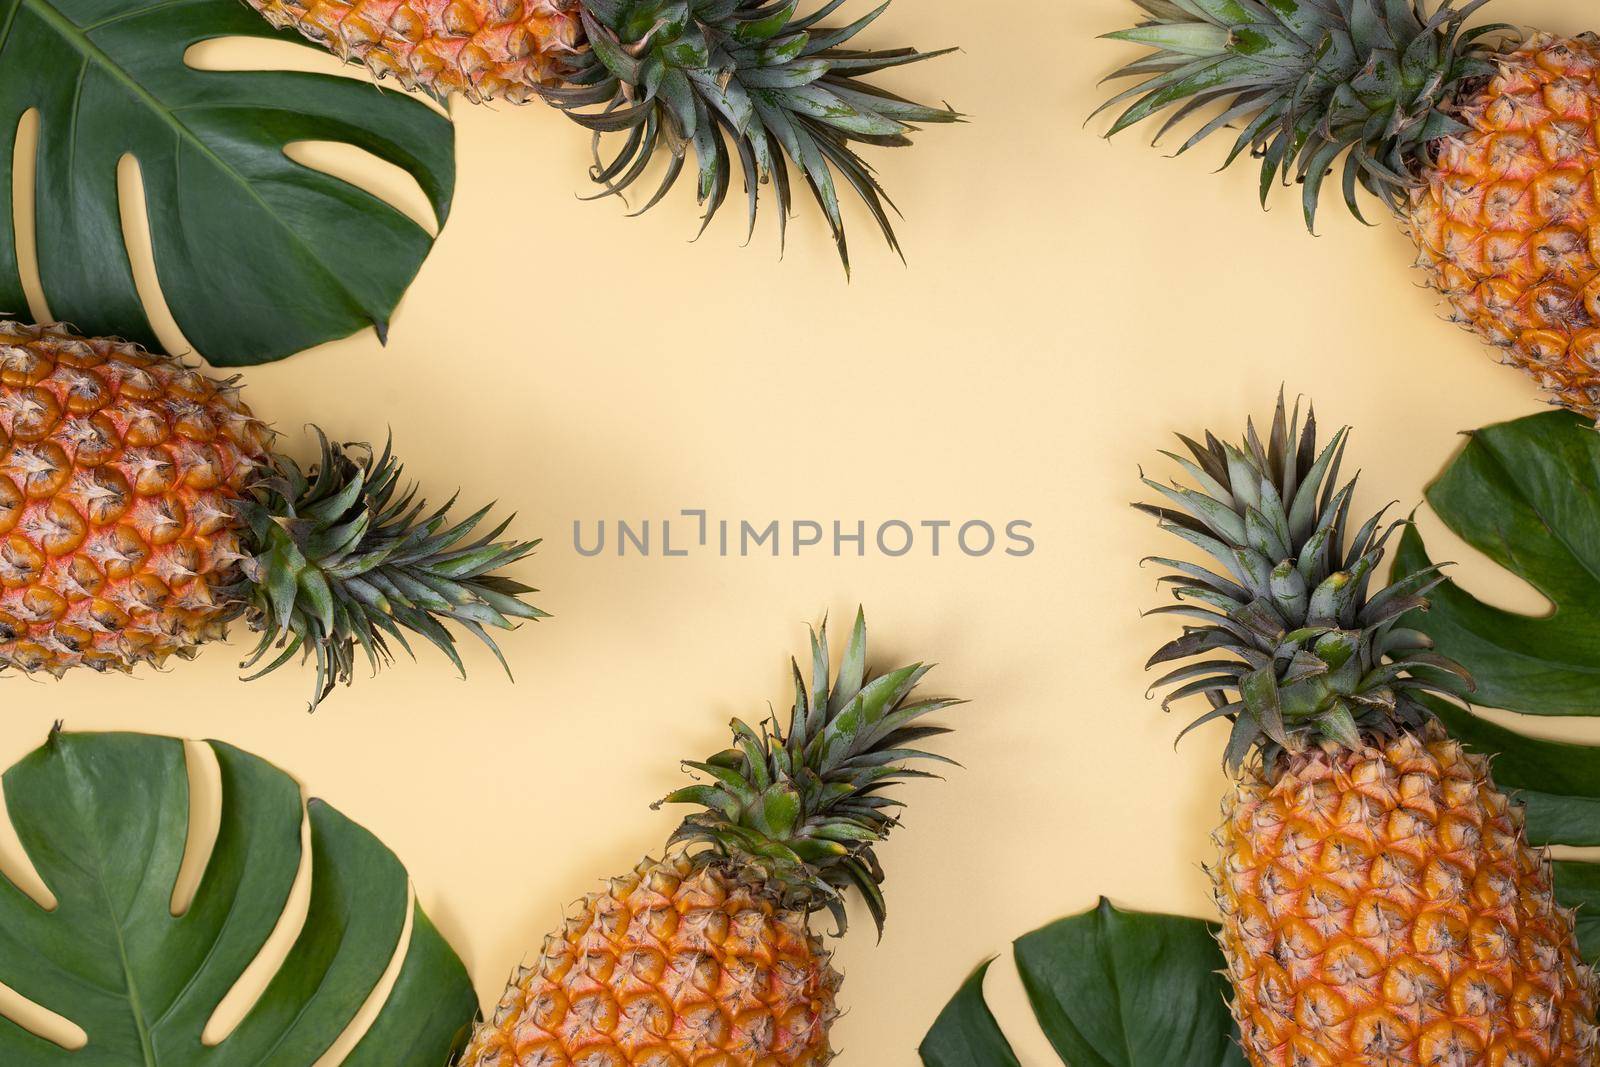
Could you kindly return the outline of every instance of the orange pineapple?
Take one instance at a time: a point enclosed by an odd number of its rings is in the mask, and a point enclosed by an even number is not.
[[[1495,77],[1457,111],[1467,129],[1434,145],[1431,165],[1420,170],[1422,184],[1409,198],[1408,226],[1421,251],[1420,263],[1449,302],[1456,320],[1475,329],[1571,408],[1600,419],[1600,202],[1596,195],[1600,149],[1595,130],[1600,119],[1600,44],[1590,38],[1560,39],[1539,35],[1500,59]]]
[[[1430,12],[1424,0],[1377,5],[1367,0],[1245,0],[1179,5],[1166,0],[1135,0],[1151,17],[1141,26],[1108,36],[1151,46],[1157,51],[1116,73],[1141,80],[1106,105],[1133,101],[1114,123],[1112,134],[1178,104],[1169,126],[1206,104],[1220,103],[1223,110],[1182,145],[1183,152],[1226,126],[1239,127],[1229,163],[1248,149],[1261,158],[1263,203],[1276,177],[1301,182],[1307,224],[1311,226],[1326,177],[1338,162],[1346,203],[1359,218],[1358,185],[1386,201],[1419,247],[1418,263],[1460,323],[1471,328],[1534,378],[1559,404],[1600,420],[1600,137],[1600,41],[1593,36],[1515,35],[1502,26],[1465,26],[1479,4],[1445,0]]]
[[[822,941],[809,929],[803,912],[780,910],[772,901],[677,853],[662,861],[648,860],[583,901],[562,931],[549,937],[536,966],[519,969],[489,1024],[480,1032],[461,1063],[475,1067],[526,1067],[539,1064],[649,1065],[711,1062],[819,1067],[831,1058],[826,1032],[837,1014],[836,996],[841,980]]]
[[[73,666],[125,667],[142,660],[157,663],[221,635],[242,559],[239,521],[232,506],[267,462],[270,433],[237,398],[233,388],[168,359],[116,341],[80,338],[59,327],[36,328],[0,322],[0,581],[0,663],[29,672],[43,670],[58,674]]]
[[[347,60],[364,63],[380,78],[393,76],[405,89],[426,91],[440,97],[459,93],[475,103],[498,99],[522,104],[544,89],[557,87],[578,70],[583,37],[576,0],[492,0],[486,3],[457,0],[251,0],[252,5],[275,27],[292,28]]]
[[[787,732],[772,720],[759,732],[735,719],[735,747],[691,768],[712,780],[676,792],[665,801],[704,807],[683,822],[662,861],[649,859],[577,905],[563,929],[548,937],[538,962],[517,972],[492,1016],[480,1026],[458,1064],[462,1067],[821,1067],[834,1058],[829,1039],[841,981],[823,941],[810,928],[810,915],[828,909],[842,934],[845,926],[844,890],[859,890],[881,931],[885,913],[876,847],[897,823],[886,786],[919,773],[904,767],[908,761],[939,758],[915,749],[918,741],[947,731],[919,722],[956,702],[911,699],[928,668],[919,664],[867,679],[865,621],[859,614],[837,675],[830,681],[827,629],[812,636],[813,676],[808,688],[795,664],[796,702]]]
[[[879,16],[887,4],[844,27],[820,25],[844,0],[801,17],[793,4],[754,0],[246,0],[275,27],[292,29],[348,60],[364,63],[380,78],[393,76],[404,86],[442,98],[458,93],[472,102],[546,100],[595,133],[593,177],[610,195],[626,192],[661,154],[666,163],[662,182],[643,208],[653,206],[676,184],[691,156],[706,224],[725,203],[736,167],[745,187],[749,225],[754,228],[759,188],[768,184],[777,200],[780,232],[789,210],[792,165],[824,211],[845,266],[849,259],[839,199],[839,180],[863,200],[890,246],[898,251],[887,197],[852,145],[906,146],[917,124],[955,122],[955,111],[913,103],[864,80],[871,75],[940,55],[907,48],[871,51],[848,47],[857,34]],[[600,155],[601,135],[625,133],[620,153],[608,160]]]
[[[1173,698],[1204,694],[1212,708],[1200,721],[1232,721],[1226,763],[1239,779],[1215,838],[1221,857],[1211,872],[1244,1049],[1253,1067],[1376,1064],[1392,1067],[1597,1067],[1600,1049],[1595,1022],[1600,984],[1578,954],[1574,915],[1555,903],[1549,857],[1526,842],[1523,809],[1495,786],[1488,761],[1451,740],[1423,701],[1428,693],[1456,695],[1469,685],[1461,667],[1431,651],[1427,637],[1402,625],[1441,579],[1435,567],[1373,592],[1370,587],[1396,522],[1384,529],[1381,514],[1354,531],[1349,520],[1354,484],[1336,488],[1346,433],[1318,452],[1314,418],[1287,417],[1281,403],[1267,442],[1251,427],[1243,446],[1187,442],[1194,460],[1180,460],[1203,490],[1148,482],[1171,506],[1141,505],[1167,529],[1218,558],[1222,573],[1167,559],[1179,605],[1161,610],[1196,620],[1151,659],[1151,666],[1204,657],[1161,678]]]
[[[388,637],[405,644],[403,629],[422,635],[456,658],[441,619],[453,619],[487,641],[484,625],[503,626],[542,614],[519,599],[530,589],[492,572],[532,551],[527,543],[462,542],[483,513],[451,528],[440,510],[417,522],[424,505],[399,489],[400,468],[387,450],[377,458],[322,440],[321,462],[309,472],[271,450],[273,433],[239,400],[235,383],[215,381],[173,359],[118,340],[80,337],[68,328],[0,321],[0,667],[59,675],[76,666],[127,671],[137,664],[191,657],[241,615],[264,635],[249,665],[274,652],[263,674],[302,652],[317,659],[318,701],[339,681],[349,681],[358,646],[376,666],[388,659]]]

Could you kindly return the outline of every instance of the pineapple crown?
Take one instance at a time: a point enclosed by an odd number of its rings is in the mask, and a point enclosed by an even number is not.
[[[378,456],[366,445],[339,445],[318,430],[320,460],[306,472],[292,459],[274,454],[268,476],[238,505],[252,553],[242,566],[250,588],[241,598],[251,626],[263,632],[258,646],[242,666],[249,671],[275,649],[279,654],[249,677],[267,675],[297,655],[316,658],[316,689],[310,706],[314,709],[338,683],[351,683],[358,645],[375,672],[392,660],[389,639],[413,655],[406,632],[423,636],[445,653],[464,676],[465,668],[443,620],[451,620],[487,644],[510,673],[489,628],[510,629],[516,621],[547,617],[521,597],[536,590],[494,572],[529,555],[540,542],[497,541],[511,520],[464,544],[491,509],[487,507],[452,525],[447,518],[455,499],[429,514],[415,487],[401,488],[402,467],[387,444]]]
[[[897,812],[902,805],[884,792],[897,781],[938,776],[906,766],[915,761],[955,762],[915,747],[922,741],[951,731],[921,722],[928,716],[963,702],[949,699],[911,700],[913,691],[931,667],[916,663],[870,679],[866,671],[865,617],[859,611],[837,675],[831,675],[827,625],[811,633],[812,675],[809,687],[794,661],[795,702],[786,732],[772,716],[757,730],[737,719],[732,722],[735,746],[703,762],[687,761],[684,766],[711,779],[676,791],[657,804],[693,804],[706,809],[686,817],[671,843],[707,846],[696,854],[697,862],[726,865],[740,879],[777,898],[782,907],[807,912],[829,909],[842,935],[847,923],[842,893],[852,886],[861,892],[881,935],[886,912],[881,886],[884,876],[874,849],[899,823]]]
[[[1349,431],[1341,430],[1319,451],[1314,412],[1300,425],[1299,404],[1290,417],[1280,396],[1269,439],[1263,443],[1251,422],[1242,446],[1223,443],[1208,432],[1204,445],[1179,434],[1193,459],[1168,452],[1200,488],[1142,480],[1170,503],[1134,505],[1159,519],[1160,526],[1210,555],[1221,566],[1216,570],[1161,556],[1148,559],[1175,571],[1160,580],[1171,584],[1178,604],[1153,610],[1195,621],[1151,658],[1146,668],[1204,657],[1160,677],[1151,689],[1170,688],[1162,706],[1187,696],[1205,695],[1212,708],[1182,732],[1221,718],[1234,723],[1224,762],[1233,773],[1257,750],[1269,769],[1279,758],[1319,745],[1359,748],[1368,741],[1422,728],[1432,717],[1417,696],[1429,692],[1459,697],[1472,687],[1464,668],[1434,651],[1427,635],[1401,625],[1405,615],[1427,607],[1426,594],[1446,579],[1435,565],[1372,592],[1372,581],[1390,536],[1410,520],[1384,523],[1382,511],[1350,533],[1355,479],[1340,487],[1337,480]]]
[[[1149,46],[1153,51],[1111,74],[1110,79],[1137,78],[1139,83],[1108,100],[1096,113],[1132,101],[1114,122],[1108,137],[1163,111],[1173,109],[1156,138],[1210,104],[1218,111],[1176,150],[1180,155],[1225,127],[1239,129],[1224,168],[1249,149],[1261,162],[1261,198],[1264,207],[1275,180],[1300,182],[1307,227],[1313,227],[1321,191],[1336,159],[1347,150],[1341,181],[1348,210],[1362,219],[1355,190],[1360,185],[1399,212],[1417,181],[1417,167],[1433,141],[1465,130],[1453,111],[1470,83],[1496,72],[1486,37],[1509,29],[1501,24],[1467,28],[1464,23],[1489,0],[1442,0],[1430,15],[1428,0],[1134,0],[1150,17],[1138,26],[1105,36]]]
[[[888,213],[894,209],[869,167],[853,150],[852,143],[905,147],[916,123],[958,122],[955,111],[911,102],[863,80],[874,73],[946,54],[912,49],[862,50],[844,47],[888,7],[887,2],[849,25],[832,29],[819,24],[846,1],[832,0],[810,15],[796,17],[798,0],[582,0],[581,17],[590,47],[562,86],[544,90],[545,98],[595,134],[593,179],[607,187],[602,195],[622,194],[639,180],[659,153],[667,156],[664,178],[640,213],[657,204],[677,183],[692,146],[697,172],[697,198],[705,210],[702,233],[728,197],[736,156],[747,196],[748,225],[753,234],[760,185],[770,180],[777,202],[781,236],[791,201],[790,161],[797,168],[827,217],[847,272],[849,259],[836,175],[864,201],[892,248],[900,250]],[[625,134],[621,149],[608,161],[601,156],[602,134]]]

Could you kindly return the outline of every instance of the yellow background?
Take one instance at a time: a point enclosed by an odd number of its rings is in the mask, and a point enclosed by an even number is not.
[[[381,348],[371,332],[247,373],[247,400],[306,456],[305,421],[346,439],[394,439],[430,493],[516,509],[516,531],[548,541],[518,573],[543,589],[536,601],[557,617],[505,637],[515,686],[474,646],[465,684],[431,650],[304,713],[310,676],[293,668],[245,686],[234,671],[248,634],[164,675],[7,682],[0,764],[36,747],[56,718],[77,730],[125,729],[224,739],[276,762],[385,840],[411,869],[419,899],[466,960],[485,999],[556,923],[563,905],[661,844],[676,818],[647,804],[684,781],[674,762],[721,748],[728,719],[788,706],[787,656],[804,651],[805,624],[866,604],[877,665],[934,659],[930,689],[969,698],[943,748],[966,765],[944,782],[910,786],[908,825],[884,849],[891,919],[880,945],[864,912],[839,950],[848,1012],[835,1029],[844,1064],[904,1066],[941,1005],[973,966],[1020,934],[1108,895],[1122,905],[1206,915],[1207,834],[1224,789],[1216,730],[1172,748],[1181,720],[1145,698],[1144,658],[1173,628],[1138,611],[1162,601],[1139,556],[1174,547],[1127,505],[1172,430],[1237,432],[1248,414],[1265,418],[1278,387],[1313,396],[1326,423],[1353,423],[1364,505],[1414,504],[1466,429],[1538,410],[1534,387],[1439,317],[1396,227],[1363,230],[1331,199],[1320,239],[1304,234],[1292,193],[1259,212],[1250,167],[1215,176],[1221,143],[1171,161],[1138,130],[1108,145],[1082,123],[1099,96],[1094,82],[1133,50],[1093,37],[1129,22],[1125,0],[1016,0],[996,8],[954,0],[901,0],[865,37],[870,44],[964,45],[962,53],[882,79],[914,98],[947,98],[973,122],[927,130],[913,149],[869,154],[906,214],[904,269],[853,210],[856,278],[846,283],[816,211],[805,205],[780,262],[769,217],[743,249],[737,198],[699,244],[689,183],[645,218],[630,221],[616,202],[584,203],[587,135],[545,108],[458,108],[460,177],[453,216]],[[581,558],[572,548],[573,521],[661,519],[689,506],[737,519],[1032,519],[1039,549],[1031,558],[716,558]],[[1456,545],[1424,514],[1429,541],[1475,591],[1537,611],[1534,594]],[[1055,1062],[1029,1021],[1014,969],[1003,959],[989,985],[1026,1064]],[[419,192],[388,170],[314,145],[304,156],[427,211]],[[330,66],[303,49],[224,43],[199,50],[198,63]],[[1569,33],[1586,28],[1578,3],[1505,0],[1490,14]],[[1600,729],[1535,723],[1539,733],[1600,740]]]

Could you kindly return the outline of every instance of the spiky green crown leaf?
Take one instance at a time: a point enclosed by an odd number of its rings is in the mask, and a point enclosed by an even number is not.
[[[390,639],[413,655],[407,634],[420,635],[443,651],[464,675],[464,666],[444,621],[454,622],[484,642],[506,666],[489,628],[510,629],[515,621],[547,617],[521,598],[537,590],[495,572],[528,556],[540,542],[498,541],[510,519],[472,540],[467,540],[491,510],[487,506],[453,525],[447,517],[455,499],[430,513],[414,487],[401,488],[402,467],[388,446],[376,456],[369,447],[335,444],[319,430],[320,458],[308,472],[286,456],[274,455],[272,472],[239,508],[250,535],[251,556],[243,565],[250,587],[241,597],[250,626],[263,632],[260,642],[243,666],[250,670],[276,648],[279,654],[249,677],[271,673],[297,655],[316,658],[315,707],[338,684],[351,682],[359,647],[375,672],[392,661]]]
[[[892,248],[900,250],[889,216],[894,207],[853,145],[906,146],[915,124],[958,121],[955,111],[911,102],[863,80],[874,73],[946,54],[912,49],[858,50],[845,47],[888,7],[886,3],[849,25],[831,29],[820,24],[846,1],[831,0],[810,16],[796,17],[797,0],[584,0],[581,14],[591,48],[564,87],[546,91],[545,97],[595,134],[594,180],[606,186],[605,195],[624,193],[638,181],[656,156],[666,154],[666,175],[640,213],[657,204],[677,182],[692,150],[706,226],[729,195],[736,160],[745,185],[749,228],[754,231],[760,184],[770,182],[776,197],[781,234],[791,203],[791,162],[826,214],[847,271],[850,264],[836,176],[865,202]],[[601,134],[623,134],[622,148],[608,161],[600,156]]]
[[[1466,20],[1489,0],[1442,0],[1430,15],[1429,0],[1133,0],[1151,17],[1136,27],[1106,36],[1151,47],[1151,53],[1115,72],[1110,78],[1137,78],[1139,83],[1110,99],[1099,111],[1129,103],[1114,123],[1110,136],[1170,108],[1159,136],[1212,104],[1218,111],[1178,148],[1179,155],[1224,128],[1239,130],[1224,167],[1248,150],[1261,160],[1261,198],[1264,206],[1275,180],[1300,182],[1307,227],[1312,227],[1324,181],[1341,153],[1348,151],[1342,173],[1343,198],[1353,214],[1362,218],[1355,190],[1362,186],[1397,211],[1402,210],[1430,142],[1465,129],[1452,112],[1466,85],[1495,71],[1487,38],[1508,26],[1465,27]]]
[[[1314,412],[1301,428],[1298,403],[1291,417],[1280,398],[1269,437],[1264,443],[1251,422],[1242,446],[1224,444],[1208,432],[1204,445],[1180,435],[1193,459],[1164,451],[1188,473],[1196,487],[1142,480],[1168,502],[1135,506],[1159,519],[1160,526],[1211,556],[1221,566],[1215,570],[1163,556],[1149,559],[1175,571],[1163,577],[1179,603],[1152,611],[1190,620],[1181,636],[1157,651],[1146,667],[1193,660],[1158,679],[1151,689],[1169,688],[1163,707],[1184,696],[1203,695],[1212,709],[1183,731],[1217,719],[1233,721],[1225,762],[1235,772],[1258,749],[1269,766],[1283,755],[1327,743],[1348,748],[1424,725],[1431,716],[1417,696],[1425,691],[1460,697],[1472,685],[1463,667],[1435,653],[1425,634],[1396,625],[1409,612],[1427,608],[1426,593],[1445,580],[1435,565],[1373,592],[1371,585],[1390,536],[1409,520],[1385,523],[1382,511],[1352,532],[1350,519],[1355,480],[1340,486],[1337,479],[1349,431],[1341,430],[1319,451]]]
[[[710,846],[699,854],[703,862],[724,862],[740,877],[776,897],[786,909],[830,910],[841,932],[847,925],[842,893],[853,886],[861,892],[881,933],[885,916],[882,870],[874,850],[898,823],[899,803],[886,793],[896,781],[934,776],[906,765],[919,761],[954,762],[916,746],[950,730],[922,722],[926,717],[962,702],[949,699],[912,700],[913,691],[931,667],[917,663],[869,679],[864,615],[859,611],[837,675],[831,675],[827,625],[812,633],[812,674],[809,686],[794,662],[795,701],[787,731],[773,717],[756,729],[737,719],[732,724],[736,746],[705,761],[684,764],[710,780],[676,791],[659,803],[690,803],[706,809],[686,818],[672,842]]]

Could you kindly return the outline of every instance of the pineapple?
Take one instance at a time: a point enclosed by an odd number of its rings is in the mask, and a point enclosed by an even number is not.
[[[202,644],[223,637],[227,623],[242,617],[263,636],[246,665],[269,673],[297,655],[316,658],[316,703],[352,676],[358,646],[375,669],[390,659],[390,638],[408,651],[406,631],[425,637],[461,665],[442,620],[453,620],[494,648],[486,628],[543,615],[521,598],[532,589],[493,572],[530,554],[536,543],[495,541],[505,526],[467,542],[488,509],[453,525],[400,485],[401,469],[393,455],[321,440],[320,461],[308,471],[272,450],[273,433],[238,399],[235,383],[215,381],[173,359],[119,340],[81,337],[66,326],[0,321],[0,668],[60,676],[73,667],[123,671],[193,656]]]
[[[1134,0],[1150,17],[1140,26],[1108,36],[1153,47],[1155,51],[1113,74],[1140,80],[1105,106],[1132,101],[1114,122],[1112,134],[1177,105],[1162,132],[1211,104],[1215,113],[1178,150],[1184,152],[1224,127],[1238,127],[1228,164],[1248,149],[1261,159],[1263,204],[1276,178],[1300,181],[1307,225],[1312,225],[1324,183],[1338,159],[1345,203],[1359,218],[1358,185],[1383,199],[1415,241],[1419,266],[1458,322],[1470,328],[1534,378],[1555,402],[1600,420],[1600,138],[1600,38],[1513,33],[1503,26],[1466,27],[1466,19],[1484,4],[1442,0],[1431,14],[1423,0]]]
[[[459,93],[475,104],[501,99],[520,104],[563,84],[579,71],[584,35],[577,4],[567,0],[336,0],[248,0],[274,27],[292,29],[348,61],[363,63],[380,79],[392,77],[408,91],[424,91],[440,99]]]
[[[679,790],[661,802],[698,806],[671,838],[664,860],[647,859],[577,905],[563,928],[548,937],[538,962],[516,973],[497,1008],[472,1037],[458,1067],[821,1067],[833,1058],[829,1040],[841,979],[809,918],[820,909],[830,911],[841,935],[846,927],[845,890],[859,890],[881,933],[885,912],[876,847],[899,822],[885,787],[908,777],[928,775],[904,766],[913,760],[944,760],[915,746],[947,730],[920,721],[958,702],[911,697],[929,667],[917,663],[867,681],[865,621],[859,612],[840,667],[830,683],[827,627],[812,635],[813,670],[809,688],[794,664],[795,702],[787,731],[771,720],[759,731],[734,720],[735,748],[687,766],[711,780]]]
[[[1430,650],[1428,638],[1402,624],[1442,579],[1436,567],[1375,591],[1371,585],[1390,535],[1405,522],[1385,524],[1381,513],[1353,531],[1352,483],[1336,488],[1346,432],[1318,451],[1314,416],[1286,415],[1281,400],[1267,441],[1252,426],[1240,446],[1183,439],[1194,459],[1175,457],[1200,489],[1146,483],[1167,498],[1164,506],[1142,505],[1168,530],[1220,560],[1218,571],[1164,558],[1179,604],[1158,610],[1195,621],[1150,660],[1152,666],[1203,657],[1160,678],[1171,699],[1204,694],[1212,708],[1198,721],[1231,720],[1226,762],[1237,781],[1215,838],[1221,857],[1211,871],[1243,1048],[1254,1067],[1355,1064],[1523,1067],[1597,1067],[1597,977],[1579,958],[1573,914],[1554,903],[1549,857],[1526,843],[1523,808],[1495,787],[1488,758],[1463,752],[1419,698],[1428,693],[1458,695],[1471,686],[1462,667]]]
[[[736,161],[747,196],[748,225],[755,225],[759,186],[772,185],[782,229],[791,202],[791,163],[824,210],[845,267],[850,264],[836,176],[862,199],[891,247],[900,250],[888,213],[894,208],[851,143],[905,147],[916,124],[958,122],[957,112],[905,100],[865,80],[871,74],[946,54],[912,49],[862,50],[848,46],[888,5],[840,28],[821,25],[845,0],[830,0],[814,13],[799,17],[794,0],[390,0],[246,0],[275,27],[294,30],[346,60],[364,63],[379,79],[392,76],[404,87],[443,98],[457,93],[473,103],[543,99],[594,133],[593,179],[611,196],[630,190],[659,155],[666,161],[661,183],[642,209],[652,207],[675,186],[693,149],[698,197],[708,225],[729,194]],[[620,152],[608,160],[599,153],[603,134],[625,134]]]

